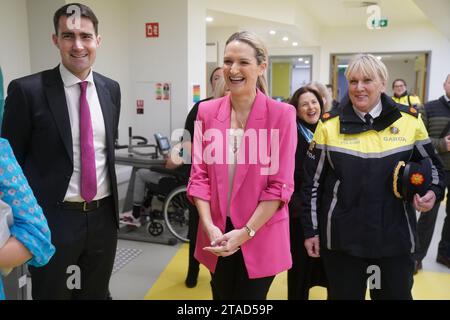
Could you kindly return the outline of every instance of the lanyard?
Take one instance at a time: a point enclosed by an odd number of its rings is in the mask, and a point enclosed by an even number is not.
[[[299,132],[301,133],[308,143],[312,143],[311,142],[313,138],[313,132],[300,123],[298,121],[297,123],[297,127]]]

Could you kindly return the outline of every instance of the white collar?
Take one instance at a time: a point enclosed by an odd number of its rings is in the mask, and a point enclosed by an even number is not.
[[[372,117],[374,119],[380,115],[382,111],[382,109],[381,98],[378,103],[375,106],[369,113]],[[365,119],[364,117],[367,113],[359,111],[355,106],[352,106],[356,114],[364,121],[365,121]]]
[[[86,81],[94,85],[92,67],[86,79],[85,80],[81,80],[72,73],[61,63],[60,62],[59,68],[64,87],[70,87],[75,85],[83,81]]]

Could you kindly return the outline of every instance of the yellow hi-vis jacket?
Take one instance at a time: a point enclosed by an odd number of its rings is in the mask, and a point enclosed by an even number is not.
[[[353,109],[351,102],[329,113],[324,114],[316,129],[312,142],[305,158],[301,196],[302,206],[301,217],[306,239],[319,235],[321,247],[331,250],[338,250],[354,256],[372,258],[378,258],[413,253],[416,246],[415,240],[416,218],[412,204],[396,197],[393,192],[393,172],[398,161],[419,161],[427,157],[432,163],[432,184],[429,188],[434,191],[439,202],[444,195],[444,175],[441,162],[435,152],[423,123],[416,109],[397,104],[386,95],[381,94],[382,112],[369,126],[357,116]]]
[[[422,104],[418,96],[408,94],[408,93],[406,90],[400,97],[392,96],[392,99],[397,103],[411,107],[416,107]]]

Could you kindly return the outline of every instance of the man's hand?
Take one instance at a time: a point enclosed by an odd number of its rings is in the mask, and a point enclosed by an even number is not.
[[[435,191],[430,190],[422,197],[421,197],[417,194],[414,195],[413,204],[416,210],[422,212],[426,212],[432,209],[434,205],[436,200],[436,196],[434,192]]]
[[[304,241],[304,244],[308,254],[311,257],[316,258],[320,257],[320,251],[319,236],[314,236],[316,237],[309,238]]]

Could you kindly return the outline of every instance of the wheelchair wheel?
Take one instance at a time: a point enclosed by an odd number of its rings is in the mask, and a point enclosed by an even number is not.
[[[186,196],[186,186],[180,186],[171,191],[166,198],[164,204],[163,209],[163,213],[166,225],[170,231],[175,237],[184,242],[189,242],[188,236],[189,222],[189,213],[188,200]]]
[[[163,230],[163,226],[161,223],[157,222],[149,222],[147,226],[147,232],[153,236],[158,236],[162,234]]]

